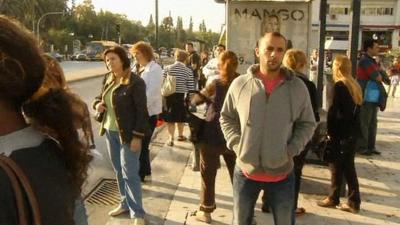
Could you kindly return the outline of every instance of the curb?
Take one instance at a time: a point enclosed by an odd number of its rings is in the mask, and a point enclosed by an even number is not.
[[[80,81],[88,80],[89,79],[96,78],[102,76],[106,75],[104,74],[106,73],[101,73],[103,74],[89,75],[91,76],[81,77],[71,79],[67,79],[67,83],[72,83]]]

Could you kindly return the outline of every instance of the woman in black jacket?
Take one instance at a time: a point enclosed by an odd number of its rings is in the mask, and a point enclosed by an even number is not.
[[[346,56],[340,55],[335,58],[333,65],[333,78],[335,83],[334,88],[333,102],[328,112],[328,134],[331,140],[330,145],[333,149],[329,164],[331,172],[331,188],[330,195],[323,200],[316,203],[322,207],[332,207],[336,206],[341,210],[356,213],[359,211],[361,202],[360,197],[358,180],[354,163],[355,155],[355,141],[359,132],[358,116],[359,112],[359,108],[362,103],[362,92],[360,87],[356,80],[351,76],[351,62]],[[339,205],[340,189],[343,179],[344,176],[348,185],[348,202],[343,204]]]
[[[101,93],[94,101],[93,106],[96,111],[104,114],[101,124],[101,129],[100,134],[106,134],[107,145],[112,164],[116,173],[121,199],[120,205],[109,213],[110,216],[116,216],[129,211],[131,217],[135,225],[140,225],[145,224],[144,219],[145,213],[142,206],[142,198],[141,181],[139,175],[139,160],[142,140],[148,128],[148,116],[146,100],[146,89],[144,81],[137,75],[130,71],[130,62],[124,49],[118,46],[107,49],[104,53],[104,60],[107,67],[110,71],[105,77]]]

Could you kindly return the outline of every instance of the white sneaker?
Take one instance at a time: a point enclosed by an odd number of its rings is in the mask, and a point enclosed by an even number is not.
[[[117,216],[122,214],[130,210],[123,208],[122,207],[121,203],[119,206],[118,204],[118,207],[112,210],[107,214],[110,216]]]
[[[144,219],[142,218],[134,218],[133,221],[133,225],[145,225],[146,224]]]

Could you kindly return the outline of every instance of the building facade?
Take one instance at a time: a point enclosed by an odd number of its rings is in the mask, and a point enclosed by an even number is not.
[[[399,47],[400,43],[399,33],[400,29],[400,0],[361,0],[361,14],[359,36],[359,49],[361,49],[361,45],[364,39],[369,38],[373,38],[378,40],[382,52],[384,52]],[[327,11],[327,17],[326,36],[327,40],[325,46],[328,49],[335,51],[344,51],[349,48],[349,36],[351,29],[352,19],[351,6],[352,0],[328,0],[329,9]],[[314,48],[318,48],[320,0],[314,0],[312,3],[312,22],[311,20],[313,38],[310,43]]]

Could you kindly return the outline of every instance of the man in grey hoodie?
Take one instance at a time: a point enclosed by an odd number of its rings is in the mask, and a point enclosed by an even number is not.
[[[267,199],[270,204],[276,225],[295,225],[295,219],[293,206],[294,192],[293,157],[299,154],[313,134],[316,124],[307,88],[301,80],[295,76],[293,72],[281,66],[282,60],[286,50],[286,40],[284,36],[276,32],[266,34],[259,41],[259,47],[255,50],[260,63],[250,67],[245,75],[240,76],[234,80],[229,89],[221,113],[220,123],[229,149],[234,150],[237,156],[233,185],[234,206],[233,219],[233,225],[251,225],[254,213],[254,207],[260,191],[264,190],[267,194]]]

